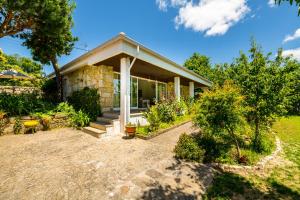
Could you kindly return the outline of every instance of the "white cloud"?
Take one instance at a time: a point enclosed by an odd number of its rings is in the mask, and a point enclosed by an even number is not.
[[[160,10],[165,11],[167,10],[168,5],[168,1],[166,0],[156,0],[156,4],[157,4]]]
[[[275,0],[269,0],[268,3],[269,6],[271,7],[275,7]]]
[[[246,0],[202,0],[198,3],[194,5],[192,1],[187,3],[179,8],[179,13],[175,19],[176,26],[177,28],[182,25],[186,28],[190,28],[197,32],[204,32],[206,36],[222,35],[226,33],[230,27],[242,19],[250,10],[246,3]]]
[[[288,35],[284,38],[283,43],[284,43],[295,40],[299,38],[300,38],[300,28],[298,28],[294,33],[293,35]]]
[[[284,50],[282,54],[284,57],[291,56],[299,61],[300,61],[300,47],[298,48],[286,50]]]

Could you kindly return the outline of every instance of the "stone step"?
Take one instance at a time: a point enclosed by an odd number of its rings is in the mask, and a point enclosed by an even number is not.
[[[101,135],[106,133],[106,131],[91,127],[85,127],[83,128],[83,132],[84,132],[93,136],[97,138],[100,138]]]
[[[105,131],[106,131],[107,128],[113,127],[114,126],[110,123],[100,122],[95,121],[97,122],[92,122],[90,123],[90,127],[98,129]]]
[[[95,121],[102,123],[108,124],[112,124],[115,120],[119,120],[117,119],[115,119],[103,117],[97,117],[97,120]]]
[[[104,112],[102,115],[102,117],[106,118],[115,119],[119,119],[119,113],[108,112]]]

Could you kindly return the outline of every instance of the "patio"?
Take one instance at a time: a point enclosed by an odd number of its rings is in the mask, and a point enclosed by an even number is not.
[[[97,139],[80,131],[67,128],[29,135],[7,136],[0,137],[0,180],[0,199],[116,199],[124,199],[128,198],[149,199],[156,195],[166,194],[172,189],[172,195],[197,199],[205,186],[211,181],[212,175],[211,170],[200,165],[179,164],[174,160],[172,151],[181,132],[191,132],[195,131],[189,123],[149,141],[136,139],[130,140],[124,140],[119,137]],[[182,167],[180,173],[177,167]],[[168,187],[168,191],[161,190]],[[194,178],[188,177],[192,174]]]

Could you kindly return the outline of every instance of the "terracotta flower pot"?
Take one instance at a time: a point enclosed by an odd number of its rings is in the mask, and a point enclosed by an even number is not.
[[[134,136],[136,132],[136,126],[127,126],[126,125],[125,130],[129,137],[130,136]]]

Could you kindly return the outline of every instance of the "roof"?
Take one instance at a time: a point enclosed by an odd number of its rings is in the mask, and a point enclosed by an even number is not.
[[[62,67],[61,68],[61,73],[63,74],[87,65],[91,65],[97,62],[100,62],[102,58],[103,60],[120,54],[126,54],[137,58],[146,61],[148,61],[149,56],[156,58],[156,61],[162,61],[166,65],[175,69],[176,67],[176,73],[180,75],[184,74],[188,75],[190,79],[193,78],[193,80],[201,83],[208,86],[212,85],[211,81],[182,66],[167,58],[157,53],[138,42],[125,35],[122,31],[121,33],[104,43],[100,45],[86,53],[73,60]],[[137,46],[140,51],[144,52],[144,54],[137,55],[136,50]],[[124,45],[116,45],[121,42]],[[48,76],[54,76],[54,72]],[[161,67],[160,64],[156,66]],[[110,49],[108,48],[113,47]]]

